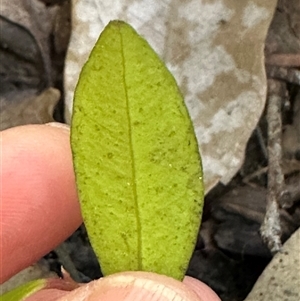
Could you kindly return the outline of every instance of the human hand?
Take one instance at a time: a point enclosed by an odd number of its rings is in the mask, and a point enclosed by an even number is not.
[[[0,179],[1,191],[1,202],[0,239],[1,243],[0,256],[1,262],[0,283],[4,282],[19,271],[35,262],[72,234],[82,221],[79,204],[77,198],[69,138],[69,130],[55,123],[56,126],[42,125],[29,125],[6,130],[0,133],[1,157]],[[129,300],[137,298],[145,300],[172,300],[177,296],[178,300],[218,301],[220,300],[206,285],[195,279],[187,276],[182,283],[169,277],[156,274],[143,272],[128,272],[112,275],[86,284],[71,292],[62,291],[57,289],[46,289],[38,292],[27,299],[29,301],[68,301],[85,300],[89,301],[104,300]]]

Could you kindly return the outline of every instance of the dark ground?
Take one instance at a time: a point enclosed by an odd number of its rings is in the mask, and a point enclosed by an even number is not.
[[[271,170],[268,149],[272,134],[268,133],[270,122],[265,111],[248,144],[244,164],[234,179],[226,186],[219,184],[206,196],[203,220],[196,248],[187,273],[205,282],[217,292],[223,301],[238,301],[245,299],[258,277],[272,258],[272,254],[261,238],[259,230],[265,216],[268,185],[272,176],[267,169]],[[0,16],[1,31],[0,44],[0,103],[1,107],[0,118],[0,130],[21,124],[44,123],[54,120],[63,122],[63,67],[70,31],[70,1],[43,1],[47,7],[47,14],[36,20],[24,17],[17,22],[11,20],[5,16]],[[300,225],[300,45],[300,1],[279,1],[265,46],[267,76],[281,87],[275,94],[280,99],[283,158],[281,170],[284,176],[283,191],[285,195],[280,210],[283,243]],[[69,254],[81,281],[88,281],[102,276],[97,261],[89,245],[85,230],[82,226],[62,247],[45,256],[54,270],[60,273],[60,262],[65,262],[64,251]],[[24,15],[30,16],[30,9],[23,4],[17,8],[24,10]],[[15,1],[11,1],[13,10]]]

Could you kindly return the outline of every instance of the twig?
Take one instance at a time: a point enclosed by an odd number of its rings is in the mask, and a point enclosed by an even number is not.
[[[300,54],[272,54],[266,57],[266,64],[274,65],[284,67],[300,67]]]
[[[289,178],[287,183],[286,184],[286,192],[287,192],[285,196],[286,196],[284,202],[283,208],[291,208],[300,198],[300,184],[299,186],[300,180],[300,173]]]
[[[68,248],[65,242],[61,244],[54,250],[57,255],[59,258],[59,260],[63,266],[65,268],[72,278],[74,280],[77,282],[82,282],[82,278],[79,272],[76,268],[73,262],[70,257],[69,253]]]
[[[267,109],[268,131],[268,156],[269,160],[268,165],[268,186],[266,210],[266,214],[260,230],[263,239],[268,246],[272,253],[280,251],[282,245],[281,242],[281,229],[279,213],[279,201],[282,195],[284,184],[284,177],[281,166],[282,153],[281,140],[282,131],[281,114],[281,96],[284,84],[275,80],[268,80],[268,87],[269,91]]]
[[[266,70],[268,78],[272,78],[285,81],[293,84],[300,85],[300,70],[295,69],[291,68],[287,68],[270,65],[266,65]]]
[[[263,154],[265,159],[267,160],[268,158],[268,154],[267,147],[266,147],[262,132],[260,126],[258,125],[255,130],[257,138]]]
[[[251,180],[254,178],[261,176],[261,175],[266,173],[268,171],[268,167],[264,167],[260,168],[254,172],[244,177],[242,181],[246,184],[251,186]]]

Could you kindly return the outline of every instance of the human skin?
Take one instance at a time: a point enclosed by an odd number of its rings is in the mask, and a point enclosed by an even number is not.
[[[0,148],[1,152],[0,183],[1,202],[0,237],[1,246],[0,251],[0,284],[5,281],[22,269],[34,263],[72,234],[82,221],[79,204],[77,197],[69,138],[69,128],[60,124],[52,124],[50,125],[29,125],[5,130],[0,133]],[[144,300],[173,300],[174,296],[178,296],[182,300],[221,301],[209,287],[194,278],[187,277],[181,282],[165,276],[146,272],[125,272],[100,279],[84,285],[71,292],[62,291],[57,289],[48,289],[40,291],[27,299],[29,301],[68,301],[85,300],[89,301],[104,300],[126,300],[139,299],[142,295]]]

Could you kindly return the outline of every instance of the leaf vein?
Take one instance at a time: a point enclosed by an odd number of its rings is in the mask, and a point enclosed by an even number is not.
[[[142,259],[141,255],[142,251],[141,230],[141,225],[138,200],[136,182],[136,169],[134,157],[133,139],[132,130],[132,123],[131,119],[129,101],[127,89],[126,76],[125,60],[123,38],[122,34],[120,29],[121,52],[122,57],[123,81],[125,91],[126,107],[127,118],[128,122],[129,144],[130,152],[132,163],[132,184],[134,200],[135,213],[137,224],[137,257],[138,269],[142,271]]]

